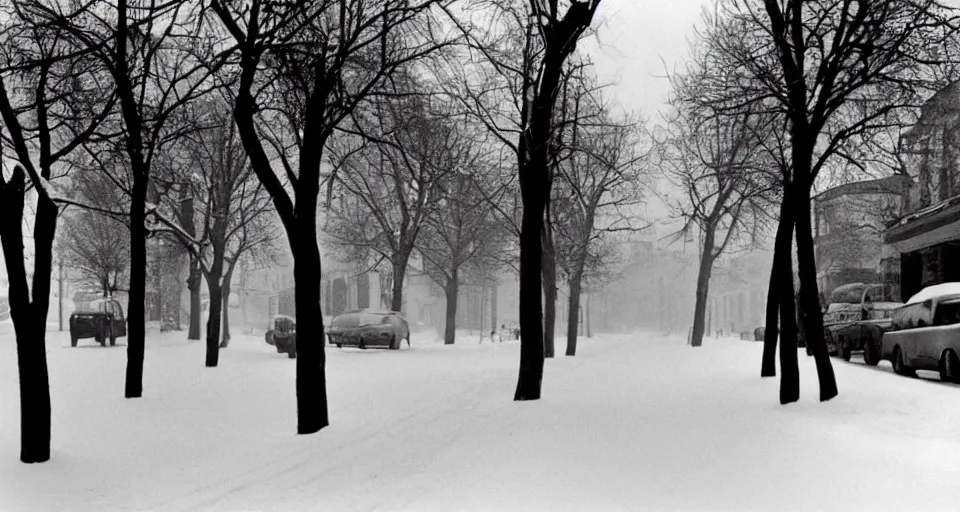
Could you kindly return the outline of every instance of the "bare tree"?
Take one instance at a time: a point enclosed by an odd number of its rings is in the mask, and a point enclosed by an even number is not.
[[[49,0],[24,0],[32,11],[57,29],[57,36],[69,42],[76,51],[88,52],[98,59],[100,70],[108,75],[118,98],[119,110],[111,125],[113,137],[102,136],[108,143],[88,145],[85,150],[98,165],[101,159],[123,157],[122,164],[111,167],[124,172],[111,178],[129,197],[131,274],[129,295],[127,364],[125,396],[131,398],[141,397],[145,334],[146,238],[151,226],[158,224],[155,201],[148,201],[151,173],[156,158],[165,145],[183,135],[185,126],[178,120],[183,106],[216,86],[209,79],[211,72],[224,63],[224,54],[198,37],[200,4],[196,2],[131,3],[127,0],[120,0],[115,7],[95,2],[64,4]]]
[[[824,342],[810,222],[810,193],[819,172],[833,157],[850,159],[850,149],[860,135],[897,123],[896,111],[918,105],[933,73],[924,72],[931,64],[953,59],[942,55],[942,49],[952,47],[947,41],[956,38],[957,16],[937,0],[896,0],[885,2],[805,2],[798,0],[731,0],[720,5],[720,13],[736,22],[715,24],[709,31],[709,51],[720,57],[729,74],[737,77],[737,87],[716,87],[710,100],[722,97],[729,109],[748,103],[763,102],[782,114],[788,121],[791,169],[782,201],[789,204],[787,224],[796,226],[802,310],[806,335],[816,361],[823,401],[837,395],[836,381]],[[789,383],[781,382],[781,403],[793,402],[799,398],[798,380],[791,378]],[[776,261],[774,267],[787,274]],[[780,293],[781,300],[787,300],[786,293]],[[788,246],[781,242],[779,252]]]
[[[443,0],[390,0],[374,3],[362,0],[294,0],[287,2],[256,0],[240,3],[211,0],[210,5],[218,31],[226,34],[224,44],[235,49],[236,64],[229,69],[236,80],[233,109],[234,121],[254,171],[269,193],[287,234],[294,260],[295,298],[298,317],[297,362],[298,433],[315,433],[328,425],[320,295],[321,260],[317,240],[317,210],[324,148],[336,129],[372,91],[399,68],[448,44],[437,31],[429,11]],[[274,153],[287,183],[283,183],[268,150]],[[292,145],[293,151],[278,150],[286,143]]]
[[[49,304],[53,247],[59,210],[54,201],[58,195],[50,182],[59,163],[90,138],[112,108],[112,95],[100,92],[101,81],[87,53],[73,51],[52,33],[47,25],[17,4],[13,9],[1,6],[8,21],[0,27],[0,118],[2,122],[3,145],[13,147],[12,157],[19,163],[9,172],[0,172],[0,205],[3,221],[0,225],[0,238],[9,281],[10,312],[16,337],[20,385],[21,421],[21,461],[26,464],[49,461],[51,423],[50,396],[45,344],[46,320]],[[33,224],[33,255],[29,259],[23,243],[26,206],[36,200]],[[28,285],[27,259],[33,260],[32,284]]]
[[[581,79],[574,83],[567,97],[567,108],[572,114],[569,128],[561,130],[558,152],[570,152],[556,165],[558,174],[550,207],[552,234],[558,253],[557,263],[565,275],[568,286],[568,315],[566,356],[574,356],[576,352],[581,293],[585,279],[591,271],[600,271],[603,266],[604,248],[600,240],[612,233],[641,230],[634,208],[642,200],[646,159],[650,148],[639,125],[629,118],[617,119],[612,106],[605,102],[600,90],[591,86],[591,81]]]
[[[274,240],[268,215],[272,210],[269,196],[249,165],[235,125],[222,109],[225,105],[212,101],[194,105],[192,115],[199,128],[170,146],[173,171],[165,188],[171,191],[163,196],[171,212],[170,217],[178,217],[179,226],[200,226],[192,238],[186,229],[170,230],[191,254],[206,282],[209,295],[209,312],[206,331],[206,366],[215,367],[218,363],[219,349],[228,345],[227,324],[224,318],[221,338],[221,315],[227,311],[232,277],[238,261],[248,252],[270,244]],[[188,209],[182,206],[189,200]],[[193,215],[187,219],[185,211]]]
[[[489,64],[489,70],[480,79],[481,83],[466,82],[465,106],[481,113],[480,118],[500,140],[516,154],[523,209],[520,238],[520,292],[521,360],[515,400],[535,400],[540,398],[544,358],[542,283],[542,236],[545,211],[551,187],[548,165],[555,109],[564,63],[575,50],[578,41],[591,24],[601,0],[571,1],[563,13],[558,0],[533,0],[525,4],[508,0],[477,1],[476,6],[490,13],[486,18],[487,26],[479,28],[460,17],[451,16],[467,36],[471,49]],[[507,105],[513,105],[515,113],[495,105],[491,108],[489,97],[498,97]]]
[[[446,306],[444,338],[445,344],[454,344],[459,287],[464,281],[464,273],[472,269],[483,269],[488,274],[496,265],[496,256],[500,251],[502,238],[507,233],[490,203],[503,196],[504,187],[490,191],[491,181],[486,181],[483,170],[468,172],[450,174],[442,181],[441,194],[435,213],[427,219],[417,247],[424,260],[424,269],[427,275],[445,291]],[[485,272],[477,271],[473,274],[482,274]]]
[[[450,122],[442,105],[431,105],[428,97],[418,96],[409,88],[398,89],[392,80],[391,96],[378,98],[371,102],[371,108],[356,112],[353,117],[359,133],[355,145],[344,148],[347,137],[341,137],[341,144],[332,144],[330,153],[335,163],[337,185],[357,200],[341,211],[330,209],[331,219],[327,230],[336,244],[370,251],[389,263],[392,271],[391,310],[401,311],[403,302],[403,284],[409,260],[421,231],[441,199],[444,180],[453,173],[468,173],[478,158],[477,144],[463,125]],[[356,220],[355,213],[371,217],[376,226]],[[350,208],[358,203],[361,209]]]
[[[116,242],[128,234],[125,226],[115,218],[87,210],[79,210],[66,217],[57,245],[59,253],[63,254],[64,262],[72,268],[78,270],[82,281],[99,287],[104,297],[110,296],[119,289],[127,289],[126,280],[129,267],[129,246]]]
[[[710,112],[698,111],[696,106],[685,105],[681,98],[699,94],[695,74],[676,79],[674,86],[678,93],[675,116],[669,121],[667,138],[661,142],[662,160],[669,179],[686,197],[670,203],[685,222],[677,236],[685,236],[696,231],[700,236],[700,256],[691,344],[695,347],[701,346],[705,330],[705,321],[710,279],[715,262],[729,247],[744,238],[751,243],[769,218],[767,212],[778,188],[777,175],[762,140],[776,125],[776,117],[751,112],[749,107],[741,113],[722,117]]]

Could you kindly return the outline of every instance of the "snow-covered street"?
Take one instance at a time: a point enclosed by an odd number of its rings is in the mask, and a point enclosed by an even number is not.
[[[830,402],[818,404],[814,362],[801,354],[801,402],[784,407],[777,404],[777,380],[758,378],[761,343],[708,339],[700,350],[685,346],[683,339],[647,334],[581,340],[578,357],[547,360],[542,401],[513,403],[520,344],[481,344],[464,339],[452,347],[417,339],[399,352],[328,349],[327,375],[332,426],[313,436],[295,436],[294,363],[255,336],[237,336],[215,370],[203,368],[203,343],[181,341],[185,333],[148,333],[143,399],[123,399],[125,350],[84,343],[72,350],[64,333],[50,333],[48,349],[53,407],[52,459],[46,464],[26,465],[19,462],[19,425],[15,351],[12,335],[0,337],[0,511],[383,510],[955,510],[960,481],[960,410],[955,405],[960,389],[927,378],[911,379],[895,376],[886,361],[876,368],[834,360],[841,396]]]

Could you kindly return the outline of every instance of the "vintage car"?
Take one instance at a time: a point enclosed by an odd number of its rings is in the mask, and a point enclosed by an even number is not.
[[[72,347],[76,347],[79,339],[93,338],[104,347],[109,339],[111,347],[116,345],[116,338],[126,336],[126,324],[122,308],[117,300],[106,298],[91,301],[83,305],[69,317],[69,327]]]
[[[394,350],[398,350],[403,340],[410,346],[410,335],[408,323],[400,313],[391,311],[365,310],[354,310],[335,317],[332,321],[327,333],[329,343],[340,348],[344,346],[354,346],[364,349],[371,347],[384,347]]]
[[[881,284],[850,283],[836,288],[831,294],[831,300],[824,314],[824,335],[829,351],[849,361],[853,352],[863,352],[865,364],[876,366],[880,360],[880,343],[883,332],[890,329],[892,324],[892,314],[904,305],[894,300],[888,287]]]
[[[892,330],[883,334],[881,346],[881,357],[892,362],[895,372],[900,375],[915,376],[917,370],[939,371],[941,380],[960,384],[960,291],[956,283],[945,283],[949,286],[928,287],[912,297],[892,315]]]
[[[267,344],[275,346],[277,353],[286,353],[290,359],[296,358],[296,320],[290,316],[282,315],[275,315],[270,319],[270,323],[265,334],[265,340]]]

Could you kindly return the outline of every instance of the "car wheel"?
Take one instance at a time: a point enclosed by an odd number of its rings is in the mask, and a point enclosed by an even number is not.
[[[841,343],[838,347],[838,349],[843,360],[849,362],[851,358],[851,349],[845,344]]]
[[[911,376],[911,377],[916,375],[915,371],[906,366],[903,359],[902,353],[899,347],[896,347],[894,357],[894,370],[898,375],[907,376]]]
[[[946,350],[941,358],[940,365],[940,377],[941,381],[955,383],[960,383],[960,360],[954,350]]]
[[[876,366],[880,363],[879,350],[874,340],[870,339],[864,340],[864,361],[866,365],[872,366]]]

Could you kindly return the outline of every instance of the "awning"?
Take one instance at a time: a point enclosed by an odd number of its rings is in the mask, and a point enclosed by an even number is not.
[[[960,242],[960,196],[956,196],[903,217],[887,229],[884,233],[884,242],[895,247],[900,253],[909,253],[946,242],[955,241]]]

